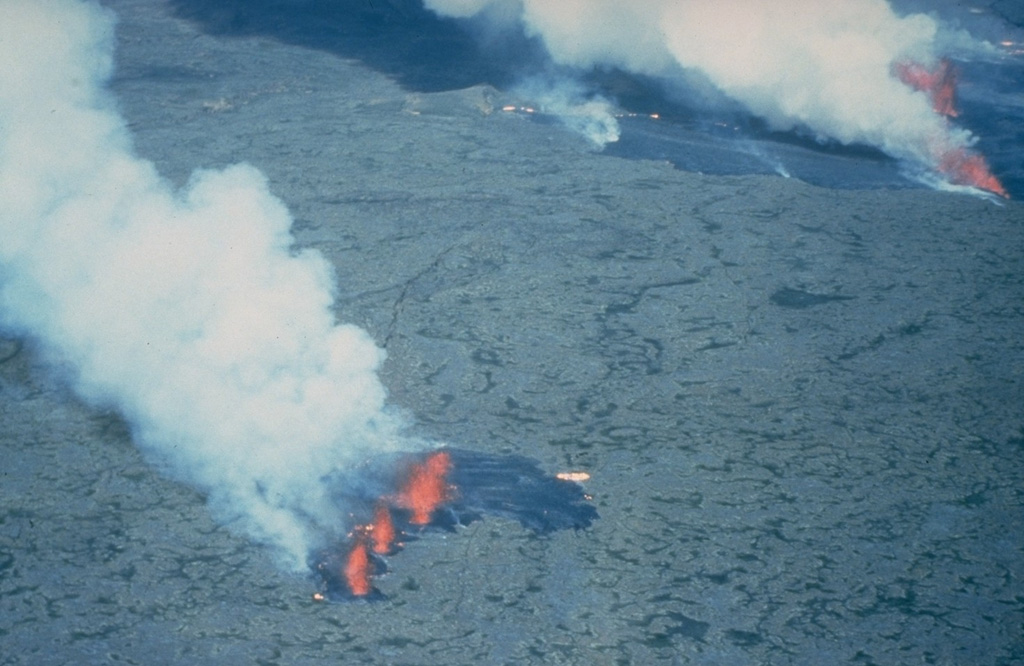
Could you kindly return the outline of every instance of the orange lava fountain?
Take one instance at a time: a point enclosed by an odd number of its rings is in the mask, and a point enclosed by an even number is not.
[[[919,63],[909,61],[896,63],[893,68],[895,74],[901,81],[915,90],[928,92],[934,112],[947,117],[955,117],[959,115],[955,105],[957,78],[957,71],[948,59],[943,58],[932,70]],[[990,192],[1008,199],[1009,194],[1001,183],[991,171],[987,162],[983,156],[973,152],[965,146],[947,146],[933,150],[933,163],[937,171],[947,178],[953,184],[973,187]]]
[[[379,502],[375,508],[374,521],[370,528],[370,536],[372,543],[372,548],[373,552],[379,555],[385,555],[389,554],[393,551],[396,534],[396,530],[389,510],[386,504]]]
[[[447,483],[447,476],[452,466],[450,454],[445,451],[438,451],[412,466],[404,483],[397,495],[380,497],[374,509],[373,522],[356,526],[350,535],[353,539],[353,545],[347,556],[342,573],[349,592],[355,597],[366,597],[374,591],[370,580],[375,574],[371,551],[374,555],[381,556],[393,554],[400,545],[395,541],[398,533],[388,504],[410,511],[409,524],[420,526],[428,525],[435,510],[453,497],[453,488]],[[316,594],[313,599],[321,600],[325,598],[323,594]]]
[[[364,487],[383,490],[354,496],[349,528],[342,543],[335,543],[312,555],[310,565],[320,580],[320,588],[312,597],[317,602],[347,600],[373,601],[386,598],[373,584],[387,569],[388,558],[404,548],[404,541],[413,540],[435,528],[452,531],[482,517],[484,511],[518,519],[522,525],[540,533],[558,529],[587,528],[599,516],[589,503],[591,499],[577,484],[590,479],[589,474],[582,471],[562,472],[552,477],[545,475],[533,461],[519,456],[494,456],[456,449],[439,449],[426,454],[411,454],[391,459],[381,479]]]
[[[991,192],[1005,198],[1009,198],[1009,194],[998,179],[992,174],[987,162],[983,156],[969,151],[965,148],[961,147],[948,150],[939,156],[938,170],[948,178],[954,184],[971,186]]]
[[[357,538],[347,559],[344,571],[345,578],[351,593],[355,596],[366,596],[373,590],[370,582],[371,568],[371,562],[365,541],[361,538]]]
[[[445,451],[439,451],[430,455],[422,462],[413,467],[406,482],[396,499],[396,504],[412,512],[410,523],[416,525],[426,525],[430,523],[431,516],[436,508],[452,498],[446,477],[451,466],[450,454]]]
[[[894,67],[896,74],[901,81],[915,90],[927,92],[931,98],[932,106],[936,113],[949,117],[955,117],[959,115],[955,105],[956,95],[957,72],[948,59],[942,59],[934,69],[929,70],[919,63],[913,62],[898,62]]]

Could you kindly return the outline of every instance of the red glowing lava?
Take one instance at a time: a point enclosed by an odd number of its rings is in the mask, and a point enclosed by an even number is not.
[[[927,92],[930,97],[933,110],[938,114],[949,117],[957,117],[956,98],[957,72],[949,60],[944,58],[931,70],[920,63],[909,61],[894,64],[894,72],[901,81],[915,90]],[[990,192],[1008,199],[1010,195],[991,171],[985,158],[963,146],[945,146],[933,151],[934,168],[953,184],[973,187]]]
[[[379,502],[375,508],[374,521],[369,531],[373,552],[379,555],[385,555],[389,554],[393,551],[395,546],[396,530],[389,510],[386,504]]]
[[[957,72],[948,59],[943,58],[934,69],[930,70],[920,63],[912,62],[904,62],[896,63],[894,67],[895,73],[901,81],[915,90],[927,92],[930,98],[935,112],[948,117],[957,117],[956,98]]]
[[[367,596],[372,590],[370,579],[372,565],[365,541],[361,538],[357,538],[348,556],[344,570],[345,579],[349,589],[354,596]]]
[[[431,517],[436,508],[451,498],[450,489],[447,483],[447,475],[451,465],[450,453],[443,451],[437,451],[411,469],[407,480],[396,499],[397,506],[411,511],[412,515],[409,522],[414,525],[426,525],[430,523]]]
[[[954,184],[971,186],[991,192],[1005,198],[1009,198],[1009,194],[998,179],[992,174],[984,157],[961,147],[950,149],[939,156],[938,171],[943,174]]]
[[[396,495],[387,495],[378,499],[374,509],[373,522],[355,526],[350,534],[353,541],[343,568],[344,583],[349,593],[355,597],[366,597],[372,593],[371,577],[375,574],[371,550],[374,555],[381,556],[393,554],[399,547],[397,540],[398,532],[391,514],[390,505],[410,511],[408,524],[422,526],[430,524],[433,512],[441,505],[452,499],[454,492],[446,480],[451,467],[451,457],[447,451],[438,451],[411,466],[404,483]],[[321,594],[314,599],[322,600],[325,596]]]

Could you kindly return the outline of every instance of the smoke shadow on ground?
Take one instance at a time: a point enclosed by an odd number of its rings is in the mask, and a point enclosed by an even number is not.
[[[328,52],[347,59],[354,59],[390,77],[411,92],[435,92],[465,88],[485,82],[501,88],[514,82],[522,71],[544,60],[539,46],[526,38],[510,35],[488,39],[484,46],[458,21],[442,18],[424,8],[421,0],[223,0],[213,3],[206,0],[172,0],[170,5],[178,16],[192,22],[205,32],[219,36],[264,37],[299,46]]]

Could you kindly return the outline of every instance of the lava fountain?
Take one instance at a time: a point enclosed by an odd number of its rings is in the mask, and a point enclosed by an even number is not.
[[[384,557],[396,555],[409,542],[437,530],[451,531],[480,519],[487,514],[514,520],[535,533],[587,528],[599,516],[579,483],[590,478],[585,472],[565,472],[551,476],[543,473],[535,462],[520,456],[503,456],[452,448],[444,448],[425,454],[412,454],[362,469],[365,477],[360,487],[377,489],[377,497],[367,493],[357,496],[346,493],[343,503],[359,516],[361,506],[372,520],[356,523],[343,538],[312,555],[310,566],[319,581],[319,590],[312,596],[316,601],[372,600],[385,598],[373,585],[373,579],[388,571]]]
[[[915,90],[927,93],[931,99],[932,107],[935,112],[948,117],[954,118],[959,115],[956,105],[956,95],[957,71],[948,59],[942,58],[934,69],[929,69],[922,64],[910,61],[897,62],[894,66],[894,72],[901,81]]]
[[[992,172],[985,157],[966,146],[952,141],[948,132],[937,140],[933,140],[927,152],[935,169],[953,184],[972,187],[989,192],[1008,199],[1009,194],[999,180]],[[942,58],[932,69],[914,61],[900,61],[893,66],[893,73],[899,80],[914,90],[928,94],[934,113],[947,118],[957,118],[959,114],[956,103],[957,70],[948,59]]]

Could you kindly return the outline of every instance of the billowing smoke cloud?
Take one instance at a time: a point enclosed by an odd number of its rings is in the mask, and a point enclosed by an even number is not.
[[[926,67],[936,65],[940,47],[983,48],[961,32],[943,31],[935,19],[923,14],[900,16],[883,0],[774,0],[633,0],[424,0],[426,7],[442,15],[503,24],[542,41],[555,64],[571,68],[616,67],[632,73],[677,81],[705,77],[718,91],[782,131],[796,128],[845,144],[870,144],[894,157],[937,169],[956,181],[973,139],[969,132],[955,126],[934,110],[927,91],[915,90],[900,80],[895,71],[901,63],[919,63]]]
[[[332,267],[316,252],[294,249],[289,214],[256,169],[242,164],[219,171],[197,171],[184,191],[176,192],[147,161],[135,156],[126,127],[104,86],[112,70],[113,17],[97,5],[71,0],[0,0],[0,321],[8,332],[31,337],[57,366],[69,368],[72,383],[86,400],[121,410],[141,447],[169,472],[205,490],[216,517],[240,531],[276,547],[287,565],[301,569],[318,533],[340,526],[343,520],[322,477],[362,453],[410,446],[401,436],[399,419],[385,408],[385,392],[375,372],[385,355],[364,331],[334,320]]]

